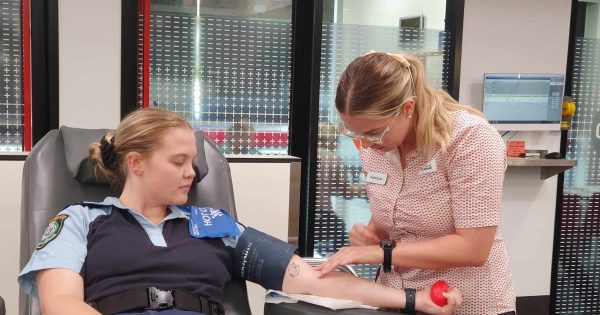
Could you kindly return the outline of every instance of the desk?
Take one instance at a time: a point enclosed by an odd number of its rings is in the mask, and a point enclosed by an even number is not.
[[[543,180],[560,173],[564,171],[577,165],[577,160],[561,159],[531,159],[523,158],[507,157],[507,166],[512,167],[541,167],[541,173],[540,178]]]

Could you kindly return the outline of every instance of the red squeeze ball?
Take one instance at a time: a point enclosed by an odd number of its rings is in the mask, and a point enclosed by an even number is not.
[[[430,297],[435,304],[439,306],[444,306],[448,303],[447,302],[446,298],[443,296],[442,292],[446,292],[448,290],[449,286],[446,282],[442,280],[437,280],[432,286],[430,290]]]

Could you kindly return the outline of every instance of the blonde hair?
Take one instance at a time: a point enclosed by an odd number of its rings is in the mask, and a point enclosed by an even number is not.
[[[168,129],[181,127],[192,129],[189,123],[176,113],[158,108],[146,108],[134,111],[125,117],[114,132],[110,132],[105,135],[100,143],[94,143],[89,146],[89,159],[95,164],[96,174],[97,176],[101,175],[108,179],[113,189],[120,190],[123,188],[127,175],[127,167],[124,161],[125,156],[131,152],[138,152],[146,157],[161,146],[162,137]],[[110,163],[105,166],[105,161]]]
[[[447,92],[432,86],[426,81],[423,63],[416,57],[408,54],[391,54],[371,52],[352,61],[342,74],[338,84],[335,101],[338,112],[359,118],[370,119],[385,119],[395,115],[400,106],[410,98],[414,96],[415,108],[412,115],[411,126],[415,131],[417,150],[424,152],[430,159],[438,150],[446,147],[452,133],[453,122],[450,113],[459,110],[465,110],[475,115],[484,116],[481,112],[469,106],[463,105],[454,100]]]

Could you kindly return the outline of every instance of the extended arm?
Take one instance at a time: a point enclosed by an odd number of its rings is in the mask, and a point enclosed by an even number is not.
[[[388,287],[347,274],[333,272],[323,277],[299,257],[293,253],[295,247],[268,235],[248,227],[239,238],[234,253],[234,273],[237,277],[257,283],[268,289],[280,290],[290,293],[308,294],[336,298],[356,300],[369,305],[388,308],[404,308],[406,304],[405,291]],[[448,305],[442,308],[434,304],[429,297],[428,289],[417,292],[416,303],[416,309],[433,314],[452,314],[462,301],[462,295],[457,289],[451,289],[448,293]]]
[[[396,266],[424,269],[444,269],[448,268],[481,266],[486,263],[493,243],[496,230],[496,226],[492,227],[457,229],[457,233],[426,241],[413,243],[398,243],[392,252],[392,264]],[[365,246],[359,246],[343,247],[328,259],[328,261],[317,268],[323,274],[330,272],[341,266],[351,264],[381,264],[383,260],[383,251],[379,245],[369,245]]]
[[[368,305],[386,308],[404,308],[406,301],[405,291],[385,286],[357,277],[343,273],[333,272],[322,278],[318,278],[318,273],[314,270],[299,257],[294,255],[289,262],[283,282],[282,290],[289,293],[309,294],[335,298],[356,300]],[[416,310],[431,314],[453,314],[462,302],[462,295],[459,290],[452,288],[445,296],[449,302],[445,307],[440,307],[434,304],[429,297],[429,290],[427,289],[418,291],[416,298]]]

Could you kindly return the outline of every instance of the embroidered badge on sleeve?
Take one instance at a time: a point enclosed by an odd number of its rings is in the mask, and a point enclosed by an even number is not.
[[[65,214],[61,214],[56,216],[50,220],[50,222],[48,226],[45,230],[41,238],[36,247],[38,250],[44,247],[58,236],[61,231],[65,221],[69,216]]]

